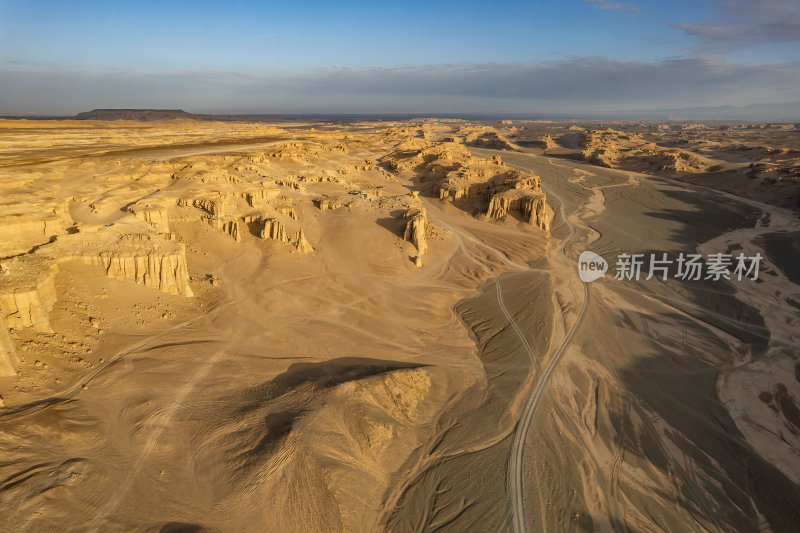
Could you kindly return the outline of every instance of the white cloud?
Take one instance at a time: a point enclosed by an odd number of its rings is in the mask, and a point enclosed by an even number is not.
[[[698,38],[707,44],[728,46],[742,46],[766,43],[789,43],[800,42],[800,3],[796,0],[757,0],[746,2],[739,0],[716,0],[715,4],[720,13],[718,19],[702,24],[674,24],[673,27],[682,30],[688,35]]]
[[[615,11],[626,10],[634,12],[640,11],[636,5],[629,3],[622,3],[609,0],[583,0],[584,2],[589,4],[598,9],[609,11]]]
[[[771,65],[739,65],[715,59],[690,58],[648,62],[623,61],[599,57],[578,57],[565,60],[530,63],[497,63],[354,68],[327,68],[308,73],[258,76],[244,73],[199,71],[171,73],[85,72],[0,68],[4,87],[0,95],[0,112],[72,113],[98,107],[176,107],[199,112],[364,112],[450,113],[475,111],[495,112],[506,111],[562,113],[664,108],[800,101],[800,62]]]

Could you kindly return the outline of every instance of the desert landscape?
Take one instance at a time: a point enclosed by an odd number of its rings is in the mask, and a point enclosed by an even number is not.
[[[800,123],[418,119],[276,120],[180,116],[170,112],[102,110],[59,120],[0,120],[0,531],[459,531],[793,531],[800,522]],[[757,279],[680,279],[674,276],[628,279],[613,276],[619,254],[740,253],[762,257]],[[588,249],[608,260],[609,273],[594,282],[581,281],[578,257]]]

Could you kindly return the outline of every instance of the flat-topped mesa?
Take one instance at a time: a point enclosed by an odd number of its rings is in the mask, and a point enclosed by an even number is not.
[[[185,255],[185,246],[181,243],[165,240],[155,235],[144,233],[99,233],[81,233],[71,236],[68,243],[64,242],[56,257],[59,262],[74,260],[87,264],[99,265],[105,270],[106,275],[114,279],[131,280],[151,288],[170,294],[191,297],[193,293],[188,282],[189,278]]]
[[[9,329],[16,330],[30,327],[40,332],[53,333],[49,320],[49,314],[57,300],[54,280],[58,270],[57,264],[49,257],[38,254],[29,254],[4,262],[0,270],[0,315]]]
[[[489,192],[490,198],[487,216],[495,219],[502,218],[511,211],[519,212],[525,221],[534,225],[545,231],[549,231],[554,215],[552,208],[546,203],[546,195],[541,189],[538,176],[526,176],[521,174],[512,178],[508,178],[497,184],[491,186]]]
[[[404,233],[404,240],[411,242],[417,248],[419,256],[425,255],[427,248],[426,232],[427,216],[424,208],[415,208],[411,207],[404,213],[403,218],[407,221]]]
[[[65,203],[50,202],[49,205],[14,204],[0,206],[0,258],[9,257],[30,252],[33,248],[50,242],[53,238],[66,233],[67,229],[72,223]]]
[[[57,241],[30,254],[13,258],[0,264],[0,376],[15,374],[16,349],[8,331],[30,328],[43,333],[53,333],[48,315],[57,301],[55,282],[59,264],[72,261],[101,266],[108,277],[133,281],[169,294],[192,296],[186,262],[184,245],[149,233],[121,233],[98,227],[83,227],[80,233],[62,236]]]

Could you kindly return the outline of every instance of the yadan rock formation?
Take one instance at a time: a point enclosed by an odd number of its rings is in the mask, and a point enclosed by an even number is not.
[[[17,330],[29,327],[41,332],[52,332],[49,320],[49,314],[57,299],[54,283],[54,279],[58,269],[57,264],[49,257],[39,254],[31,254],[3,262],[0,268],[0,313],[7,328]]]
[[[69,240],[78,241],[73,243],[65,242],[58,243],[56,259],[60,262],[72,260],[101,267],[107,276],[113,279],[134,281],[147,287],[169,294],[191,297],[193,293],[189,285],[189,278],[185,255],[185,244],[162,239],[151,234],[143,233],[128,233],[92,232],[73,235]]]
[[[559,158],[579,158],[596,166],[657,175],[697,184],[794,210],[800,208],[800,174],[798,162],[800,146],[796,141],[797,124],[726,124],[718,125],[694,123],[687,124],[673,123],[619,122],[599,127],[595,124],[588,128],[575,124],[530,124],[519,127],[511,138],[520,145],[546,149],[546,154]]]
[[[514,151],[518,149],[508,138],[493,128],[485,126],[464,126],[459,128],[456,132],[459,136],[463,136],[465,144],[472,146]]]
[[[541,191],[540,180],[535,176],[526,176],[523,172],[513,171],[514,176],[505,178],[501,182],[492,184],[489,189],[490,200],[487,214],[488,218],[501,218],[512,212],[519,212],[526,222],[533,224],[545,231],[549,231],[554,215],[552,208],[546,202],[545,194]]]
[[[406,226],[404,232],[404,239],[414,244],[418,251],[417,262],[421,267],[421,257],[427,252],[427,243],[426,232],[427,216],[424,208],[415,209],[411,208],[404,213],[403,217],[406,222]]]
[[[451,142],[442,142],[427,145],[419,150],[417,143],[402,143],[396,146],[396,150],[385,158],[385,164],[398,172],[414,171],[421,181],[431,184],[431,192],[442,200],[446,199],[479,212],[483,210],[490,218],[499,219],[512,212],[519,212],[524,220],[548,232],[553,216],[553,210],[547,205],[546,196],[541,187],[539,177],[508,167],[497,155],[487,159],[474,156],[464,145]]]
[[[97,122],[101,118],[156,118],[158,113],[96,112],[79,121],[0,120],[4,159],[0,180],[0,420],[0,529],[11,531],[456,531],[560,530],[792,531],[800,519],[800,442],[797,301],[796,267],[798,144],[795,125],[667,124],[626,121],[610,124],[518,120],[486,123],[425,118],[405,121],[331,120],[264,123],[167,115],[178,120]],[[763,262],[758,280],[617,279],[611,272],[594,283],[582,283],[578,255],[593,249],[615,267],[613,253],[759,253]],[[559,198],[558,230],[552,234],[554,198]]]

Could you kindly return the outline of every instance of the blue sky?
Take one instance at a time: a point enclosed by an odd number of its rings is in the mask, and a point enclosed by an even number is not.
[[[602,111],[800,100],[800,0],[725,0],[665,1],[562,0],[495,3],[483,2],[156,2],[0,1],[0,113],[73,113],[95,107],[178,107],[197,112],[430,112],[505,112]]]

